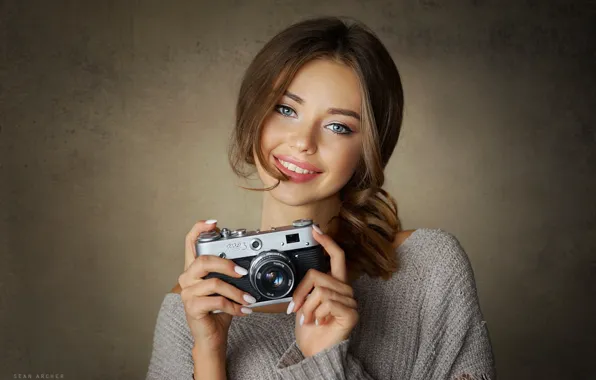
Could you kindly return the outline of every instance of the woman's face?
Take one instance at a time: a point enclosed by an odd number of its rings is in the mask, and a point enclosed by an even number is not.
[[[330,60],[315,60],[306,64],[297,72],[286,93],[279,101],[265,121],[261,143],[264,155],[269,162],[290,177],[290,181],[283,181],[270,194],[279,201],[289,205],[298,206],[322,200],[334,195],[348,182],[355,170],[362,153],[362,137],[360,117],[361,103],[361,95],[358,77],[350,67]],[[259,177],[267,187],[274,185],[278,181],[265,172],[255,156]]]

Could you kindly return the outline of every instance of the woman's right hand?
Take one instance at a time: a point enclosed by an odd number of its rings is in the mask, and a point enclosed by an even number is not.
[[[215,228],[217,220],[198,221],[186,236],[185,247],[185,270],[179,277],[178,282],[181,288],[180,294],[184,304],[187,321],[195,341],[194,347],[196,351],[204,352],[225,351],[229,327],[233,316],[243,316],[251,313],[253,309],[243,307],[257,301],[250,295],[218,278],[203,279],[207,274],[217,272],[231,277],[240,278],[247,274],[247,270],[236,265],[233,261],[212,255],[202,255],[197,257],[195,244],[201,232],[209,231]],[[211,312],[218,310],[222,312],[215,314]]]

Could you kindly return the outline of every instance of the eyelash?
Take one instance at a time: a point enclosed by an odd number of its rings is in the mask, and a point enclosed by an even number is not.
[[[338,135],[349,135],[353,133],[353,132],[350,128],[343,124],[339,123],[332,123],[328,125],[334,125],[342,127],[345,131],[346,132],[336,132],[335,130],[331,129],[330,129],[332,133],[334,133]],[[286,109],[290,110],[294,113],[297,113],[292,108],[286,105],[280,104],[279,104],[275,106],[275,111],[282,115],[282,116],[291,117],[281,112],[281,109]]]

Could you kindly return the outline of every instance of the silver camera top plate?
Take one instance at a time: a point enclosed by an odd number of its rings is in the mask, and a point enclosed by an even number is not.
[[[243,229],[230,230],[226,228],[222,228],[220,234],[216,231],[210,231],[202,233],[196,243],[197,255],[215,255],[229,259],[234,259],[255,256],[261,252],[275,250],[280,252],[312,247],[320,244],[312,237],[312,220],[306,219],[295,220],[292,225],[274,228],[264,231],[247,231]]]

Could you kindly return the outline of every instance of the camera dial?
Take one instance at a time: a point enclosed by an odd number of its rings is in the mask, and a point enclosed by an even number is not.
[[[213,230],[212,231],[208,231],[200,233],[198,240],[200,243],[214,241],[220,239],[220,235],[217,231]]]
[[[311,225],[312,225],[313,221],[310,219],[297,219],[299,220],[294,220],[292,223],[293,227],[305,227]]]

